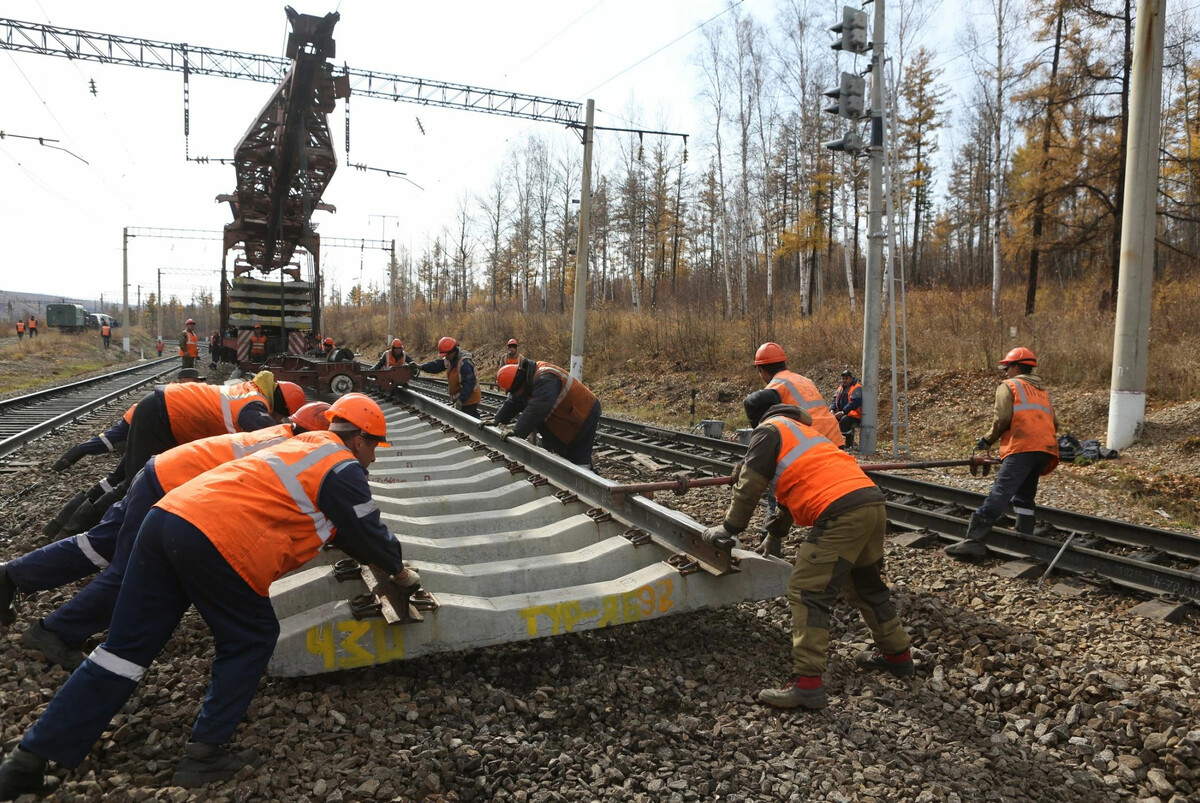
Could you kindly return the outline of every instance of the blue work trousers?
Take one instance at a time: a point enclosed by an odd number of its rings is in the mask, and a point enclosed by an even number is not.
[[[154,507],[147,516],[138,535],[105,642],[76,669],[20,743],[23,749],[67,767],[78,766],[135,689],[146,668],[160,653],[190,605],[195,606],[214,636],[215,653],[210,684],[190,737],[194,741],[215,744],[228,742],[248,707],[276,643],[280,628],[269,599],[258,594],[242,579],[201,531],[176,515]]]
[[[154,461],[152,457],[144,468],[136,475],[127,494],[119,504],[124,508],[123,520],[117,533],[109,564],[95,578],[68,601],[44,619],[43,624],[49,630],[60,636],[67,645],[79,648],[91,637],[108,628],[137,534],[148,512],[164,495],[154,469]]]
[[[1001,518],[1011,501],[1016,514],[1033,516],[1035,512],[1035,498],[1041,474],[1053,457],[1047,452],[1019,452],[1007,456],[1001,464],[991,490],[980,507],[975,511],[976,515],[993,520]]]
[[[552,433],[544,424],[539,427],[539,433],[544,441],[543,445],[549,450],[575,464],[590,468],[592,464],[592,453],[598,425],[601,414],[601,404],[597,401],[581,426],[574,439],[569,443],[565,443]]]

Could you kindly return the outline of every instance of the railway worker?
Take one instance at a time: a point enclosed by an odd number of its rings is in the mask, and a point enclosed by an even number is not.
[[[838,422],[847,449],[854,447],[855,429],[861,425],[862,387],[851,370],[847,369],[841,373],[841,380],[830,408]]]
[[[73,538],[62,539],[0,566],[0,623],[14,620],[11,604],[16,591],[29,592],[56,588],[100,571],[98,577],[48,617],[32,624],[20,638],[24,647],[40,651],[50,661],[72,671],[84,658],[81,648],[87,640],[108,627],[134,540],[146,514],[166,493],[210,469],[277,444],[297,434],[329,428],[325,413],[331,406],[324,402],[310,402],[296,411],[286,423],[253,432],[221,435],[184,444],[150,458],[143,469],[135,476],[125,497],[107,510],[99,525]]]
[[[482,397],[476,373],[472,354],[462,349],[454,338],[447,336],[438,341],[439,358],[419,365],[420,371],[428,373],[447,373],[448,390],[452,406],[473,417],[479,418],[478,405]]]
[[[156,346],[157,356],[161,358],[163,353],[164,348],[164,344],[162,339],[160,335],[156,342]]]
[[[23,318],[16,320],[16,330],[19,341],[23,340],[25,332],[25,323]]]
[[[519,353],[519,343],[515,338],[509,340],[506,349],[506,353],[501,357],[500,366],[509,365],[518,365],[525,359],[523,354]]]
[[[421,581],[416,571],[403,567],[400,543],[382,523],[366,477],[377,445],[387,445],[385,415],[374,401],[360,394],[346,394],[329,409],[330,431],[308,432],[208,472],[171,491],[153,507],[139,530],[106,639],[75,671],[0,767],[0,799],[51,790],[56,782],[43,776],[48,759],[66,767],[77,767],[136,688],[147,667],[161,651],[189,606],[194,605],[214,635],[215,654],[209,688],[171,784],[190,788],[231,777],[258,758],[253,750],[237,751],[226,746],[247,709],[276,643],[280,628],[267,591],[274,580],[309,561],[330,541],[361,563],[381,567],[402,590],[415,591]]]
[[[270,371],[260,371],[252,380],[223,386],[192,382],[158,386],[137,404],[128,435],[126,452],[121,466],[124,478],[132,477],[150,457],[175,446],[202,438],[228,433],[253,431],[273,426],[306,403],[305,393],[297,384],[286,381],[276,382]],[[97,523],[105,510],[124,495],[127,484],[114,473],[91,488],[62,528],[65,534],[77,534],[89,529]]]
[[[250,360],[259,364],[265,362],[267,349],[267,337],[263,332],[261,325],[256,324],[250,339]],[[214,332],[214,340],[219,343],[219,336]]]
[[[986,537],[1011,502],[1018,532],[1031,535],[1034,530],[1036,506],[1035,499],[1040,477],[1050,473],[1058,465],[1057,424],[1055,412],[1044,380],[1032,371],[1037,365],[1036,355],[1028,348],[1019,347],[1011,349],[999,365],[1006,379],[997,386],[994,404],[994,420],[987,434],[979,438],[975,445],[976,450],[989,449],[998,439],[1002,462],[988,496],[970,518],[965,540],[944,549],[946,554],[959,559],[979,559],[987,556]]]
[[[182,367],[187,368],[195,367],[195,361],[198,356],[198,336],[194,333],[195,321],[189,318],[185,323],[185,330],[180,334],[179,341],[179,354],[182,359]]]
[[[401,339],[395,337],[391,342],[390,348],[383,353],[371,370],[389,369],[399,365],[406,365],[415,372],[420,371],[414,359],[405,352]]]
[[[335,349],[335,340],[331,337],[327,337],[321,342],[320,347],[319,356],[323,357],[328,359]]]
[[[855,660],[860,667],[906,677],[916,671],[910,654],[910,639],[897,614],[882,575],[886,518],[883,494],[850,457],[809,424],[811,417],[804,409],[783,403],[777,390],[768,388],[749,394],[743,403],[753,431],[744,461],[735,469],[732,499],[722,524],[705,530],[702,538],[712,545],[744,531],[773,476],[779,507],[766,521],[768,537],[781,540],[793,523],[812,528],[799,548],[787,589],[793,624],[793,675],[782,688],[761,690],[759,700],[774,707],[820,709],[828,703],[822,680],[826,668],[830,613],[839,593],[859,611],[872,635],[876,649],[860,653]]]
[[[30,314],[28,321],[27,329],[31,338],[37,337],[38,333],[38,322],[36,316]]]
[[[756,351],[754,364],[765,387],[777,390],[783,403],[800,407],[811,414],[813,428],[837,446],[843,446],[845,441],[838,423],[816,386],[810,379],[788,369],[786,354],[779,344],[772,342],[762,344]]]
[[[57,472],[65,471],[85,456],[104,454],[124,449],[125,443],[136,404],[130,406],[125,412],[122,418],[100,434],[69,449],[52,465],[52,469]]]
[[[520,365],[504,365],[497,374],[497,384],[509,394],[495,416],[495,423],[500,426],[503,437],[526,437],[535,431],[540,435],[546,448],[575,464],[591,469],[591,455],[602,407],[597,398],[584,384],[556,365],[524,359]],[[512,426],[505,426],[515,418]]]
[[[109,324],[105,323],[100,328],[100,332],[102,339],[104,348],[107,349],[110,347],[111,332],[111,328]]]
[[[222,348],[221,337],[219,331],[214,330],[208,338],[209,352],[210,358],[209,365],[210,369],[215,369],[219,360],[222,355]]]

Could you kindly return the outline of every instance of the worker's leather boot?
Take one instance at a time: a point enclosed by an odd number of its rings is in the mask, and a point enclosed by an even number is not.
[[[758,697],[759,701],[778,708],[794,708],[801,707],[812,710],[823,708],[828,704],[827,696],[820,678],[804,678],[794,674],[783,687],[778,689],[764,689],[759,692]]]
[[[254,749],[248,749],[236,752],[231,751],[228,746],[189,741],[185,746],[184,752],[172,780],[172,785],[188,788],[195,788],[211,782],[231,780],[243,767],[256,763],[259,757]]]
[[[0,625],[7,625],[12,623],[16,617],[13,604],[17,589],[15,584],[7,572],[7,563],[0,563]]]
[[[958,543],[945,548],[944,553],[949,556],[960,559],[979,559],[987,556],[986,538],[996,521],[995,517],[987,517],[976,513],[971,516],[964,540]]]
[[[781,541],[780,537],[769,533],[765,533],[757,552],[764,556],[779,558],[781,557]]]
[[[72,535],[86,532],[99,523],[107,509],[124,497],[125,489],[123,484],[104,494],[94,501],[82,503],[72,515],[69,521],[61,528],[64,535]]]
[[[1025,535],[1033,535],[1034,533],[1036,520],[1034,515],[1027,515],[1017,514],[1015,518],[1015,530],[1019,533]]]
[[[87,496],[86,492],[79,492],[57,513],[53,519],[44,526],[43,530],[43,534],[47,536],[53,536],[57,535],[70,519],[77,508],[87,500]]]
[[[12,800],[24,794],[46,795],[54,791],[60,782],[58,778],[43,775],[48,761],[26,750],[17,745],[0,766],[0,800]]]
[[[85,656],[82,650],[70,646],[56,633],[45,626],[43,620],[39,619],[26,629],[20,639],[22,647],[39,652],[51,663],[58,665],[69,672],[73,672],[83,661]]]

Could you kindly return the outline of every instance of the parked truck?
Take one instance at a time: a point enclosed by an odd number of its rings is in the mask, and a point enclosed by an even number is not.
[[[65,332],[80,332],[89,327],[89,314],[82,305],[65,303],[52,303],[46,305],[46,324]]]

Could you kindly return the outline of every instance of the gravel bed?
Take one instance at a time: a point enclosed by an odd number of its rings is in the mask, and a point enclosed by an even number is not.
[[[1173,625],[1131,616],[1136,598],[1090,591],[1069,597],[946,559],[939,551],[888,546],[888,576],[916,648],[920,672],[908,681],[861,674],[852,660],[869,636],[844,605],[834,613],[828,686],[832,705],[818,713],[775,711],[754,701],[758,689],[783,682],[790,672],[790,617],[784,598],[617,628],[302,679],[265,679],[237,738],[266,756],[261,766],[244,770],[235,781],[192,791],[167,786],[205,689],[213,646],[204,624],[190,613],[123,713],[80,768],[67,774],[58,800],[263,800],[760,801],[1191,800],[1200,796],[1200,653],[1196,623]],[[111,458],[87,459],[62,476],[47,467],[68,445],[88,437],[125,409],[113,404],[107,414],[31,444],[14,457],[30,466],[10,476],[0,496],[0,541],[5,558],[41,545],[40,527],[64,499],[107,468]],[[24,600],[17,623],[0,640],[7,672],[0,676],[0,742],[10,750],[67,675],[18,645],[21,630],[74,592],[69,588]],[[682,498],[660,493],[659,501],[687,511],[706,524],[719,522],[729,491],[706,489]],[[629,480],[626,470],[601,460],[601,474]]]

